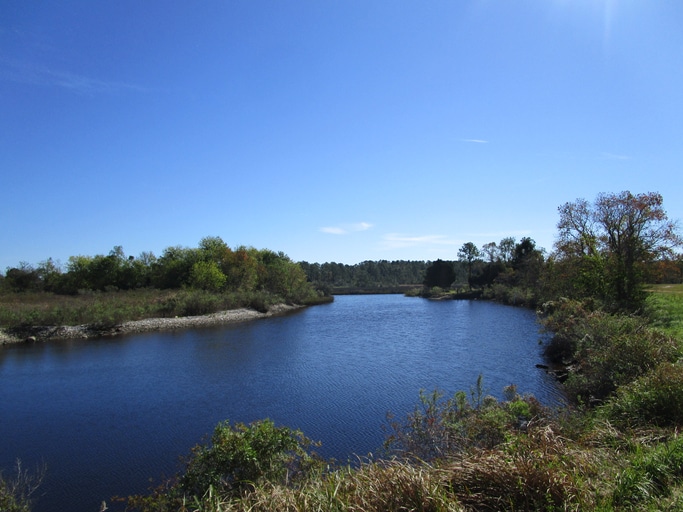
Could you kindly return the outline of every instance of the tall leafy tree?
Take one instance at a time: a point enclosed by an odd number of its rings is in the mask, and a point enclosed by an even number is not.
[[[467,268],[468,285],[471,291],[473,282],[472,279],[472,274],[474,263],[479,257],[479,251],[476,245],[471,242],[467,242],[462,246],[458,252],[458,256],[459,260],[465,263]]]
[[[189,278],[189,283],[191,287],[217,292],[221,290],[225,286],[227,279],[215,261],[197,261],[192,267]]]
[[[430,288],[436,287],[445,288],[449,288],[456,278],[453,262],[437,259],[425,270],[424,286]]]
[[[481,251],[482,254],[487,257],[489,263],[493,263],[500,258],[500,252],[498,247],[495,242],[490,242],[483,245]]]
[[[509,263],[513,257],[516,244],[516,239],[513,237],[504,237],[500,242],[498,246],[499,253],[500,257],[505,263]]]
[[[528,237],[523,237],[515,247],[511,264],[515,272],[514,280],[517,284],[528,288],[532,288],[537,284],[543,265],[543,256],[542,251],[536,248],[535,241]]]
[[[662,257],[671,255],[674,248],[683,244],[676,223],[669,220],[663,206],[663,199],[660,193],[644,193],[635,195],[628,191],[615,194],[600,194],[592,205],[583,199],[559,207],[560,219],[558,223],[559,235],[555,246],[559,259],[568,265],[570,275],[576,275],[580,281],[586,284],[586,291],[612,301],[618,306],[632,308],[640,306],[644,297],[643,288],[645,272],[648,265]]]

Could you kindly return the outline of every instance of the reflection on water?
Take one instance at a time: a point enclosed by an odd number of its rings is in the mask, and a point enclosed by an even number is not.
[[[382,426],[388,411],[404,416],[416,404],[420,390],[440,389],[448,394],[472,387],[481,372],[488,392],[500,398],[503,387],[514,382],[521,392],[532,393],[548,405],[562,399],[554,381],[534,365],[542,360],[539,329],[533,312],[485,302],[453,301],[436,302],[393,295],[337,297],[333,304],[313,307],[284,316],[218,328],[147,334],[118,338],[2,347],[0,351],[0,384],[4,393],[0,406],[0,467],[9,468],[18,456],[26,468],[38,461],[46,461],[49,470],[35,512],[63,509],[92,511],[111,496],[145,492],[150,479],[172,474],[178,469],[178,456],[184,454],[221,420],[248,422],[268,417],[278,424],[301,429],[309,438],[322,441],[321,454],[344,461],[356,454],[376,453],[383,441]]]

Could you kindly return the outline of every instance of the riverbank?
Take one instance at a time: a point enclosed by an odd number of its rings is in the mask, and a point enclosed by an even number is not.
[[[73,326],[36,326],[8,331],[0,328],[0,345],[13,343],[54,341],[72,339],[83,339],[132,334],[144,332],[163,331],[237,323],[280,315],[305,307],[298,305],[277,304],[270,307],[267,312],[260,312],[253,309],[243,308],[218,312],[205,315],[188,316],[169,318],[151,318],[124,322],[105,329],[88,324]]]

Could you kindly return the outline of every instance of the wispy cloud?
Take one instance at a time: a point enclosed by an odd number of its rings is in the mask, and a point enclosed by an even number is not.
[[[612,160],[630,160],[630,156],[627,155],[615,154],[607,152],[602,152],[604,153],[601,153],[603,159]]]
[[[471,139],[467,138],[465,139],[460,139],[464,142],[475,143],[482,144],[486,144],[490,142],[488,140],[478,139]]]
[[[409,235],[394,233],[383,235],[382,244],[385,249],[394,249],[421,246],[444,246],[442,245],[454,246],[460,243],[458,240],[452,239],[444,235]]]
[[[365,231],[373,227],[373,225],[369,223],[365,222],[360,222],[358,223],[342,224],[335,226],[321,227],[320,231],[324,233],[338,235],[344,235],[355,232]]]
[[[50,87],[58,87],[75,93],[91,95],[102,93],[114,93],[126,91],[144,92],[148,89],[137,85],[119,81],[102,80],[83,75],[61,70],[54,70],[42,65],[14,61],[3,57],[0,61],[0,79],[17,83]]]

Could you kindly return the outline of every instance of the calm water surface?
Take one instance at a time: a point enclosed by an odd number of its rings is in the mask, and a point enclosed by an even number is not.
[[[439,389],[449,394],[473,386],[481,372],[488,392],[501,398],[503,387],[514,382],[522,393],[531,393],[550,406],[562,400],[555,381],[534,366],[542,360],[539,329],[534,312],[485,302],[455,301],[436,302],[394,295],[336,297],[334,304],[309,308],[286,316],[223,327],[92,340],[0,347],[0,467],[7,471],[19,457],[27,468],[44,461],[49,469],[34,512],[65,510],[96,512],[102,500],[109,502],[111,496],[145,492],[151,483],[178,470],[178,460],[219,422],[227,419],[246,423],[268,417],[278,424],[301,429],[308,437],[322,442],[321,455],[344,461],[379,450],[384,437],[382,429],[388,410],[402,417],[417,404],[420,389]]]

